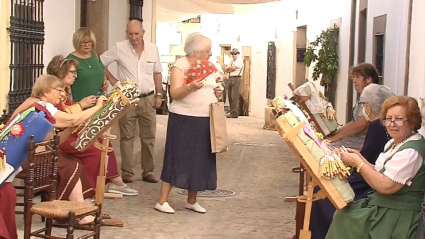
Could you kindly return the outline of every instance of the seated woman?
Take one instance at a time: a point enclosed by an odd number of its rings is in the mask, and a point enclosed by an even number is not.
[[[85,109],[92,107],[96,100],[95,96],[87,96],[77,103],[71,100],[70,87],[75,81],[77,69],[79,64],[75,59],[65,59],[62,55],[58,55],[53,57],[47,67],[47,73],[59,77],[62,81],[65,88],[62,94],[61,102],[57,106],[58,109],[66,112],[72,114],[78,113]],[[93,145],[89,146],[84,152],[80,152],[70,145],[72,142],[76,141],[77,135],[73,134],[64,143],[60,145],[60,149],[62,152],[77,158],[81,160],[91,185],[95,190],[97,178],[99,175],[101,156],[101,151]],[[123,181],[117,170],[117,161],[114,152],[108,153],[109,158],[107,168],[106,176],[110,183],[108,184],[107,191],[113,193],[117,193],[129,196],[134,196],[139,195],[137,191],[127,186]],[[111,143],[109,147],[113,147]]]
[[[387,86],[371,84],[364,88],[358,104],[362,106],[363,117],[370,123],[370,125],[367,131],[364,143],[360,153],[369,163],[374,164],[379,155],[384,149],[385,144],[390,140],[385,128],[382,124],[379,113],[381,112],[383,102],[394,94],[390,90]],[[312,239],[324,239],[332,221],[335,210],[335,208],[328,199],[324,199],[313,202],[310,227],[312,234]],[[371,188],[360,174],[355,171],[352,174],[347,180],[350,185],[353,189],[355,193],[355,201],[366,197]]]
[[[0,186],[0,239],[18,239],[17,232],[15,217],[16,197],[16,193],[15,189],[11,183],[12,182],[7,182]]]
[[[103,101],[107,99],[103,96],[98,98],[96,105],[89,109],[76,114],[68,114],[60,111],[53,106],[59,103],[63,89],[63,84],[57,77],[50,75],[41,75],[36,81],[32,89],[32,97],[28,99],[18,107],[12,115],[11,120],[19,113],[22,112],[35,104],[40,104],[46,107],[47,111],[51,114],[56,121],[54,125],[57,128],[64,128],[76,126],[82,123],[94,114],[103,106]],[[67,155],[59,153],[58,158],[58,175],[56,199],[61,200],[66,200],[83,202],[85,198],[90,198],[94,195],[93,190],[90,186],[83,168],[78,160]],[[71,130],[66,130],[60,134],[60,144],[69,137]],[[88,216],[78,223],[82,224],[90,223],[94,220],[94,216]],[[25,164],[22,166],[23,170],[20,175],[26,177],[26,168]],[[49,134],[46,138],[52,137],[53,134]]]
[[[326,237],[328,239],[344,238],[348,239],[367,238],[413,238],[419,222],[421,207],[423,201],[425,189],[425,168],[424,164],[425,152],[425,139],[417,132],[421,125],[421,115],[416,99],[406,96],[392,96],[385,101],[381,113],[381,119],[389,134],[393,139],[386,144],[383,151],[378,158],[375,165],[368,162],[358,151],[350,149],[348,153],[341,153],[341,158],[345,164],[356,168],[373,190],[367,198],[359,200],[343,209],[336,211],[335,215]]]
[[[352,121],[340,128],[333,134],[327,137],[328,141],[333,143],[336,146],[342,146],[342,145],[358,150],[360,150],[364,141],[366,130],[369,126],[370,122],[365,119],[362,113],[361,105],[360,107],[359,102],[358,100],[353,109],[352,117]],[[368,85],[372,83],[379,84],[379,78],[378,73],[375,67],[368,63],[361,63],[351,69],[351,75],[354,85],[355,89],[358,94],[362,94],[363,89]]]

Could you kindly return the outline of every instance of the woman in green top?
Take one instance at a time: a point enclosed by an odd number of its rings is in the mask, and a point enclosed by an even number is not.
[[[73,43],[75,50],[66,57],[69,59],[73,59],[79,62],[79,66],[77,70],[77,77],[74,83],[71,87],[72,96],[74,101],[78,102],[85,97],[94,95],[95,96],[102,94],[107,88],[107,83],[104,72],[105,67],[103,65],[100,61],[98,55],[94,51],[96,40],[94,33],[90,29],[83,27],[76,31],[73,35]]]
[[[421,115],[416,99],[406,96],[392,96],[383,103],[381,114],[381,119],[389,134],[393,139],[388,142],[373,166],[355,150],[349,150],[349,153],[341,153],[341,158],[346,165],[356,167],[358,171],[373,189],[367,198],[359,200],[341,210],[336,211],[326,239],[401,239],[414,238],[420,217],[421,207],[425,191],[425,169],[424,165],[425,151],[425,139],[417,132],[421,125]],[[370,112],[370,102],[362,102],[364,112]]]

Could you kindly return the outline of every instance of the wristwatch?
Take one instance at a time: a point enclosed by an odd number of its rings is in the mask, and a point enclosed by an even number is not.
[[[156,93],[156,96],[161,96],[159,97],[163,98],[165,97],[164,93]]]

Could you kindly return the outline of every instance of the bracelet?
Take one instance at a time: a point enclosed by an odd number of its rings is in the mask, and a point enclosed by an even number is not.
[[[84,109],[80,103],[78,101],[77,105],[78,104],[83,111]]]
[[[362,163],[357,167],[357,172],[360,173],[361,168],[366,164],[364,162],[360,162]]]

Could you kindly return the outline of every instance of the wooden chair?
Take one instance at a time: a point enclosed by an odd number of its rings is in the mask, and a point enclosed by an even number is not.
[[[74,239],[74,228],[83,229],[93,231],[79,238],[100,238],[100,228],[101,222],[100,217],[101,205],[97,206],[88,203],[82,202],[67,201],[55,200],[56,194],[58,164],[57,162],[58,158],[57,154],[59,145],[59,137],[56,132],[55,136],[50,140],[38,143],[35,143],[32,136],[29,142],[28,167],[24,193],[24,238],[28,239],[33,236],[35,237],[51,239],[53,238]],[[58,218],[67,220],[67,233],[65,238],[59,237],[51,236],[53,223],[53,218]],[[46,223],[44,228],[32,232],[31,228],[32,224],[32,216],[35,214],[46,218]],[[88,215],[95,215],[96,217],[93,227],[82,228],[76,224],[76,220],[83,218]],[[49,201],[33,204],[34,193],[40,191],[48,191]],[[39,147],[45,147],[44,151],[38,152],[35,150]]]
[[[3,109],[3,113],[1,117],[0,118],[0,124],[7,124],[5,123],[9,120],[10,116],[11,115],[7,114],[7,110],[5,109]]]

